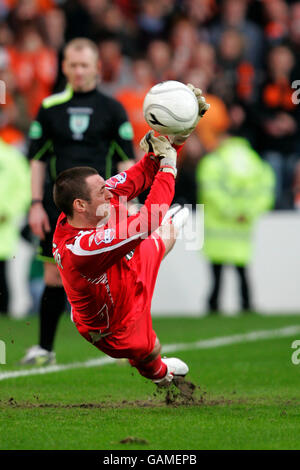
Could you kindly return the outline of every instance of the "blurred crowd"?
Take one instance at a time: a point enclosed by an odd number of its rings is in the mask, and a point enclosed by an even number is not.
[[[139,141],[148,129],[143,116],[142,107],[145,94],[155,84],[164,80],[177,80],[201,88],[211,108],[187,142],[180,158],[175,197],[178,203],[197,204],[197,170],[204,157],[221,148],[227,137],[243,138],[273,168],[276,179],[276,192],[275,209],[300,209],[300,135],[299,131],[300,73],[300,1],[292,0],[0,0],[0,85],[5,84],[5,104],[0,96],[0,140],[3,155],[10,155],[10,148],[20,155],[27,153],[29,127],[45,97],[65,89],[65,80],[61,70],[62,54],[65,43],[76,37],[91,38],[99,48],[101,63],[100,89],[119,100],[125,107],[133,127],[136,158],[140,159]],[[4,261],[9,257],[7,253],[0,257],[0,281],[5,275]],[[24,202],[30,199],[29,178],[24,187]],[[30,279],[42,279],[39,265],[37,276],[30,273]],[[0,220],[10,220],[6,212],[1,211]],[[1,172],[0,186],[4,188],[5,173]],[[1,301],[7,304],[7,296],[2,294]],[[0,305],[0,310],[5,311],[7,307]],[[7,164],[13,160],[7,157]]]
[[[99,47],[101,62],[101,89],[120,100],[126,108],[134,129],[136,154],[139,159],[138,142],[148,128],[143,119],[142,105],[145,94],[154,83],[169,79],[190,82],[203,90],[212,107],[186,145],[179,173],[176,198],[185,203],[196,203],[195,167],[202,157],[216,148],[224,135],[236,135],[248,139],[255,150],[271,164],[276,174],[276,209],[292,209],[300,206],[300,139],[298,129],[299,99],[297,90],[300,86],[299,58],[300,52],[300,1],[282,0],[34,0],[0,0],[0,79],[6,83],[6,104],[0,106],[0,138],[26,152],[27,132],[43,98],[64,88],[65,84],[61,70],[62,48],[67,41],[75,37],[87,37],[95,41]]]
[[[98,43],[101,60],[101,89],[120,100],[126,108],[134,129],[137,159],[139,155],[138,143],[147,128],[142,115],[142,105],[145,94],[153,84],[163,80],[174,79],[202,88],[211,108],[186,146],[179,173],[176,198],[182,202],[196,203],[195,168],[202,156],[214,150],[225,135],[237,135],[248,139],[255,150],[272,165],[276,173],[276,209],[291,209],[300,206],[300,139],[298,129],[300,74],[299,68],[300,42],[300,2],[286,0],[52,0],[0,0],[0,79],[6,83],[6,104],[0,106],[0,138],[26,152],[27,132],[43,98],[64,88],[65,84],[61,70],[62,48],[67,41],[78,36],[88,37]]]

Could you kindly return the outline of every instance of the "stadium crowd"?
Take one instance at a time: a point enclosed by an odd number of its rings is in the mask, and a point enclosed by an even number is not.
[[[211,104],[210,111],[187,142],[183,152],[178,171],[175,199],[179,202],[197,204],[196,168],[199,162],[207,154],[218,148],[225,136],[239,136],[248,140],[255,151],[273,167],[276,177],[276,198],[275,209],[300,209],[300,151],[298,91],[300,84],[299,58],[300,54],[300,1],[284,0],[1,0],[0,5],[0,79],[6,84],[6,103],[0,106],[0,140],[28,154],[28,130],[37,113],[42,100],[49,95],[64,90],[65,81],[61,68],[63,46],[74,37],[88,37],[98,45],[101,61],[101,81],[98,87],[124,104],[133,127],[136,160],[142,157],[138,143],[148,129],[141,112],[144,96],[151,86],[163,80],[177,80],[193,84],[203,90],[207,102]]]
[[[0,137],[6,142],[17,146],[26,152],[27,132],[43,98],[65,86],[60,67],[62,49],[67,40],[80,36],[87,37],[95,41],[99,48],[101,60],[101,89],[120,100],[127,110],[135,132],[136,154],[139,159],[138,143],[147,128],[142,115],[142,104],[146,91],[157,82],[170,79],[193,83],[203,89],[211,106],[210,112],[186,147],[177,186],[176,197],[183,202],[196,203],[195,167],[203,155],[217,147],[221,136],[228,133],[246,137],[261,156],[271,163],[277,175],[277,209],[290,209],[299,205],[300,184],[298,115],[299,111],[297,89],[300,46],[300,2],[285,0],[124,0],[2,0],[0,10],[0,77],[7,85],[6,105],[1,106]]]

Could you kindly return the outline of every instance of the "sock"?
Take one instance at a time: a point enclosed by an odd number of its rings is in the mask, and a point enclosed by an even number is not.
[[[167,371],[167,365],[162,362],[161,357],[159,354],[155,359],[151,361],[146,363],[133,360],[129,360],[130,364],[134,367],[136,367],[140,374],[145,377],[149,379],[155,380],[163,378],[166,375]]]
[[[40,310],[40,346],[48,351],[52,351],[53,347],[54,339],[59,319],[61,315],[65,308],[65,292],[63,287],[59,287],[45,286],[44,292],[42,296]]]

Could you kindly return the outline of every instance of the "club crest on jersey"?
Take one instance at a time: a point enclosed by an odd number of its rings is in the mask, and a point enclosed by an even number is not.
[[[122,172],[122,173],[116,175],[112,177],[108,180],[106,182],[106,186],[109,188],[115,189],[116,188],[118,184],[122,184],[126,181],[127,177],[127,173],[126,172]]]
[[[76,140],[82,140],[83,136],[83,134],[87,129],[89,125],[90,119],[90,115],[88,114],[81,114],[77,113],[75,114],[71,114],[69,120],[69,124],[70,128],[73,133],[73,138]]]
[[[115,230],[111,228],[103,230],[97,230],[94,236],[94,240],[97,245],[101,244],[102,243],[108,244],[111,243],[115,236]]]

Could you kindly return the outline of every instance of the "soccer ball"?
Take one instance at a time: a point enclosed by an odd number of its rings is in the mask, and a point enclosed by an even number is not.
[[[151,88],[144,99],[143,108],[144,117],[149,126],[156,131],[163,135],[171,135],[184,133],[194,125],[198,115],[198,102],[196,97],[192,91],[187,86],[180,82],[176,81],[166,81],[156,85]]]

